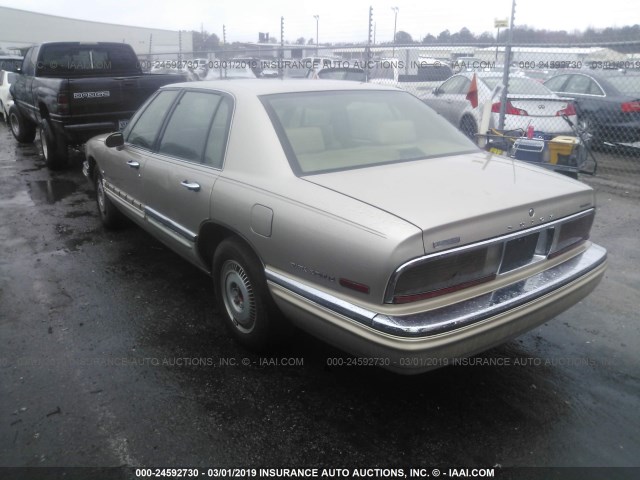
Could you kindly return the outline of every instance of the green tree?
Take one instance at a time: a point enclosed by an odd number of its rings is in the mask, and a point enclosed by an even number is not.
[[[395,36],[395,43],[398,44],[408,44],[413,43],[413,40],[410,34],[404,31],[398,31]]]
[[[194,52],[207,52],[215,50],[219,45],[220,41],[218,36],[215,34],[210,34],[206,31],[201,32],[197,31],[192,31],[193,37],[193,48]]]

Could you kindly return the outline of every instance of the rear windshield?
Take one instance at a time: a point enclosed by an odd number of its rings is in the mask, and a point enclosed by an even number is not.
[[[550,90],[539,82],[526,77],[511,77],[509,80],[509,94],[516,94],[543,95],[556,96]],[[502,83],[502,77],[495,76],[497,77],[480,77],[483,82],[492,90],[497,85]]]
[[[134,73],[140,70],[137,59],[128,45],[48,45],[43,46],[38,64],[38,74],[52,76],[65,76],[91,74],[111,74]]]
[[[477,151],[477,147],[464,135],[421,101],[407,92],[397,91],[329,91],[280,94],[261,97],[295,173],[301,175],[368,167],[383,164],[411,161]]]

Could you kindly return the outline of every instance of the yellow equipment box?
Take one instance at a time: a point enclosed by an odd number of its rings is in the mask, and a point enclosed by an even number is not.
[[[575,148],[579,144],[580,140],[576,137],[568,136],[557,136],[548,141],[549,155],[549,162],[554,165],[559,163],[565,165],[569,163],[569,159],[573,153]]]

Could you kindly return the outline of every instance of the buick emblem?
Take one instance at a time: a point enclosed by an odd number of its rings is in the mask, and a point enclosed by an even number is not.
[[[534,216],[535,212],[533,208],[532,207],[529,211],[529,216],[532,217]]]
[[[541,109],[545,109],[545,105],[542,104],[537,106],[539,107],[537,108]]]

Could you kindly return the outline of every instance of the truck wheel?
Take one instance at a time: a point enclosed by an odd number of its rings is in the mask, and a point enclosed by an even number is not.
[[[241,242],[233,238],[228,238],[220,243],[214,254],[213,265],[214,288],[218,310],[235,338],[244,346],[255,351],[264,351],[276,345],[289,335],[289,326],[281,317],[269,293],[264,273],[261,268],[261,264],[253,252]]]
[[[95,180],[96,198],[97,205],[101,221],[104,227],[108,229],[118,229],[124,225],[124,216],[113,204],[106,194],[104,187],[103,179],[102,175],[96,166]]]
[[[68,157],[68,145],[65,139],[59,135],[56,136],[47,120],[43,120],[40,125],[39,132],[42,150],[42,155],[45,161],[47,167],[54,170],[62,168],[66,165]]]
[[[35,138],[35,126],[28,120],[24,118],[15,105],[12,105],[9,111],[9,122],[13,136],[14,136],[19,143],[32,143]]]

